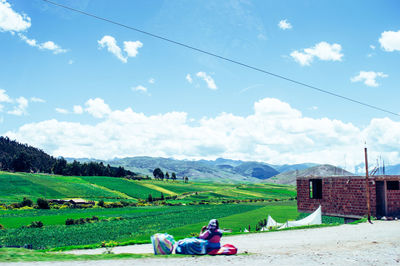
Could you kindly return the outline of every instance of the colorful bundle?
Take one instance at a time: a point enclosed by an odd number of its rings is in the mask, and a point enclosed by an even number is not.
[[[194,238],[188,238],[181,240],[179,240],[176,249],[176,254],[181,254],[198,255],[202,255],[206,254],[206,250],[207,240],[200,239],[196,238],[192,237]]]
[[[151,237],[151,241],[153,245],[155,255],[167,255],[172,253],[174,246],[175,242],[176,242],[172,236],[166,233],[162,234],[159,233],[152,236]]]

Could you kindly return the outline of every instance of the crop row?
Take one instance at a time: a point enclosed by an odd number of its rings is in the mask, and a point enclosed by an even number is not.
[[[26,244],[30,244],[36,249],[75,245],[84,245],[98,243],[103,241],[120,240],[148,239],[153,234],[159,232],[165,232],[169,229],[200,222],[206,222],[210,219],[215,218],[219,218],[256,209],[262,207],[258,205],[242,204],[236,204],[232,205],[215,205],[193,206],[180,206],[165,208],[161,208],[158,210],[149,212],[118,214],[126,220],[108,222],[110,223],[97,223],[72,226],[59,225],[47,226],[40,228],[23,228],[3,230],[0,231],[0,245],[15,245],[22,246]],[[195,228],[194,231],[200,230]]]

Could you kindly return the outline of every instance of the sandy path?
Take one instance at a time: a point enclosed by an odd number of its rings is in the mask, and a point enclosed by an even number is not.
[[[158,258],[129,260],[99,261],[74,262],[73,265],[91,266],[98,265],[187,265],[192,264],[207,265],[293,265],[297,264],[304,265],[319,265],[323,264],[332,265],[400,265],[400,221],[376,221],[373,225],[366,223],[355,225],[345,225],[332,227],[253,234],[241,235],[223,238],[223,243],[231,243],[238,247],[240,253],[247,251],[253,255],[231,256],[197,256],[193,257],[157,259]],[[132,245],[134,246],[117,247],[113,249],[113,253],[152,253],[152,245]],[[97,254],[103,252],[103,248],[93,250],[78,250],[68,252],[75,254]],[[71,265],[71,262],[57,262],[47,263],[24,263],[19,265]]]

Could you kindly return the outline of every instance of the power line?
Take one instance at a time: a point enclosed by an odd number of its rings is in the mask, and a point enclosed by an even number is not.
[[[162,40],[180,46],[214,57],[239,65],[243,67],[251,69],[268,75],[288,81],[320,92],[358,104],[366,107],[384,112],[393,115],[400,117],[400,114],[394,112],[377,106],[366,103],[329,91],[320,88],[277,74],[270,72],[266,70],[243,63],[208,51],[197,48],[193,46],[164,37],[133,27],[124,24],[92,14],[83,11],[48,0],[41,0],[43,1],[56,6],[78,13],[91,17],[119,26]]]

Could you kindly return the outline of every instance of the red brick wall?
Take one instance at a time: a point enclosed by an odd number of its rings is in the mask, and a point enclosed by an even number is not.
[[[388,215],[400,213],[400,190],[388,190],[386,191],[387,195],[387,209]]]
[[[309,199],[309,180],[312,179],[301,178],[297,179],[297,197],[298,211],[303,212],[311,212],[318,208],[321,204],[323,213],[329,215],[356,216],[363,216],[367,214],[367,210],[365,180],[364,178],[332,177],[324,177],[322,180],[322,199]],[[375,216],[376,210],[376,203],[375,182],[370,181],[370,194],[371,214]]]

